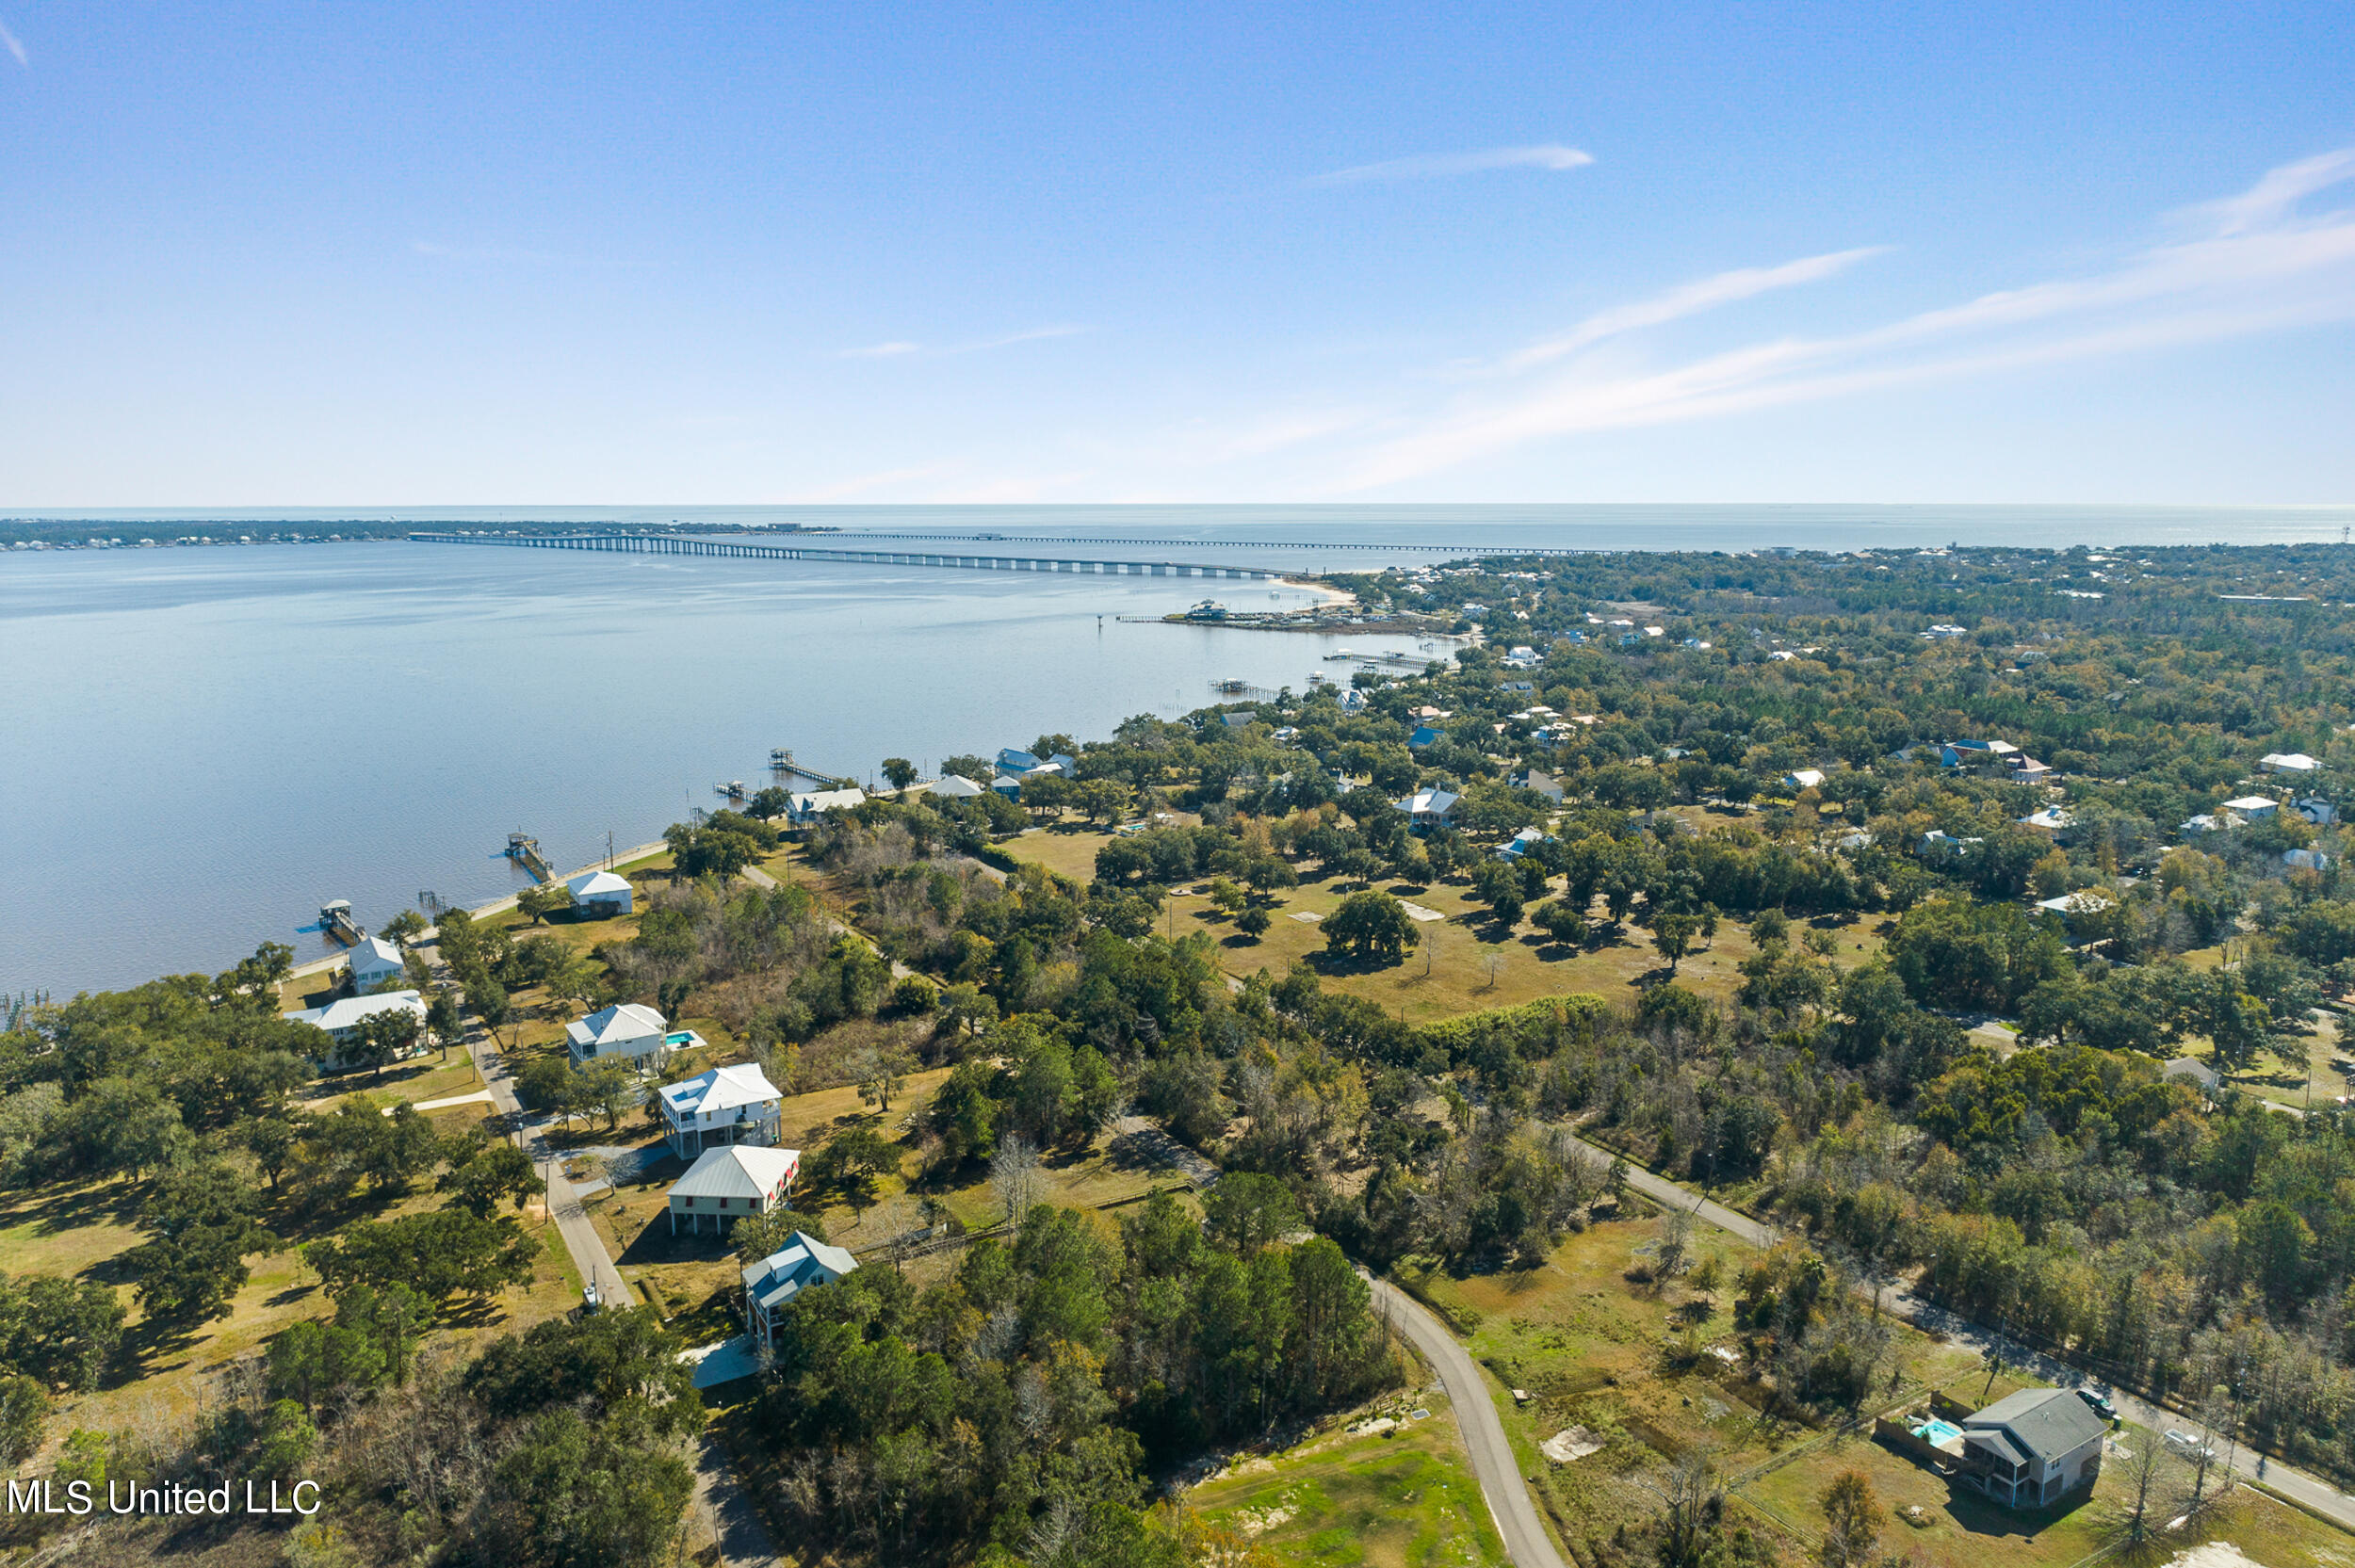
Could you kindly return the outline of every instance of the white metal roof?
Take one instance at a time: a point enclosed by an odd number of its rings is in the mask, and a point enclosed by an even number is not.
[[[601,1045],[661,1035],[667,1027],[664,1017],[653,1009],[641,1004],[624,1003],[612,1005],[567,1026],[567,1034],[577,1043]]]
[[[983,786],[960,775],[945,775],[926,787],[926,793],[935,796],[953,798],[970,798],[983,793]]]
[[[674,1114],[682,1118],[699,1115],[710,1117],[748,1105],[765,1104],[782,1099],[781,1092],[768,1080],[758,1063],[746,1063],[714,1068],[683,1081],[663,1087],[659,1094]]]
[[[792,809],[795,814],[804,816],[842,809],[853,808],[865,802],[866,797],[864,790],[853,788],[802,793],[792,797]]]
[[[2279,802],[2268,797],[2248,796],[2225,801],[2222,808],[2243,814],[2261,813],[2278,809]]]
[[[340,998],[324,1007],[285,1012],[282,1016],[288,1021],[312,1024],[324,1030],[334,1032],[351,1027],[365,1018],[391,1010],[407,1010],[423,1020],[427,1010],[419,992],[412,989],[370,995]]]
[[[403,956],[398,946],[377,936],[366,936],[349,951],[349,960],[352,971],[356,974],[367,971],[399,970],[405,967]]]
[[[706,1151],[670,1190],[671,1197],[766,1198],[788,1182],[798,1170],[798,1151],[739,1144]]]
[[[2271,753],[2260,759],[2263,766],[2283,770],[2298,771],[2311,771],[2318,768],[2322,765],[2316,759],[2304,753]]]
[[[615,895],[629,896],[633,887],[626,879],[608,870],[596,870],[571,878],[566,884],[577,900],[586,901]]]

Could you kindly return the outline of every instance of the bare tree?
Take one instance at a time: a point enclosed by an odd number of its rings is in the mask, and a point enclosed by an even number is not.
[[[1663,1219],[1656,1246],[1657,1278],[1663,1285],[1682,1271],[1690,1253],[1693,1221],[1691,1213],[1680,1206],[1670,1207]]]
[[[1006,1224],[1017,1228],[1023,1217],[1040,1201],[1044,1187],[1037,1148],[1021,1134],[1011,1134],[1000,1141],[991,1162],[990,1187]]]
[[[1663,1483],[1648,1485],[1663,1502],[1658,1557],[1663,1568],[1691,1568],[1700,1560],[1711,1528],[1720,1510],[1723,1494],[1711,1454],[1697,1447],[1681,1456]]]
[[[2168,1465],[2166,1447],[2156,1432],[2143,1432],[2137,1448],[2120,1450],[2124,1462],[2121,1473],[2126,1490],[2124,1527],[2129,1544],[2140,1544],[2150,1532],[2149,1511],[2164,1493]]]

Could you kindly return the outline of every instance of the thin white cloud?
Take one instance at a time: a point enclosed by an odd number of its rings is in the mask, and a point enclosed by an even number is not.
[[[4,45],[22,68],[29,69],[28,54],[23,44],[4,24],[0,24],[0,45]]]
[[[988,338],[935,347],[906,340],[895,340],[837,350],[835,357],[845,359],[885,359],[915,356],[944,357],[983,352],[1031,342],[1074,336],[1089,331],[1086,327],[1061,323]]]
[[[1447,177],[1498,170],[1525,169],[1562,171],[1588,166],[1596,160],[1581,149],[1560,144],[1541,144],[1530,146],[1502,147],[1462,154],[1415,156],[1342,169],[1315,177],[1311,185],[1337,185]]]
[[[1887,252],[1888,247],[1863,247],[1803,258],[1774,267],[1734,269],[1672,288],[1651,298],[1595,313],[1561,337],[1538,341],[1508,356],[1499,368],[1518,372],[1572,355],[1595,344],[1634,331],[1673,321],[1769,292],[1830,278],[1860,261]]]
[[[2129,253],[2103,272],[2002,291],[1844,334],[1771,339],[1662,368],[1630,367],[1622,355],[1588,351],[1634,329],[1747,295],[1716,278],[1597,315],[1563,338],[1531,346],[1503,361],[1515,372],[1553,367],[1515,393],[1460,399],[1369,452],[1350,489],[1372,488],[1437,472],[1540,440],[1717,416],[1925,381],[2224,339],[2324,322],[2355,320],[2355,208],[2301,216],[2302,200],[2355,175],[2355,148],[2276,169],[2240,195],[2197,208],[2201,234]],[[1833,261],[1826,257],[1756,272],[1758,280]]]

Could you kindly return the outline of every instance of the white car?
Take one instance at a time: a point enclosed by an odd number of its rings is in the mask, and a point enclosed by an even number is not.
[[[2195,1434],[2179,1430],[2170,1429],[2164,1433],[2163,1440],[2168,1450],[2188,1462],[2197,1463],[2204,1461],[2212,1463],[2217,1457],[2213,1448],[2203,1444]]]

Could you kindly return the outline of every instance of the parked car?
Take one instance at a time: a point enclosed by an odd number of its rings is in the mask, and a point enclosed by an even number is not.
[[[2163,1440],[2168,1449],[2188,1463],[2214,1462],[2217,1457],[2213,1448],[2204,1444],[2195,1434],[2179,1430],[2170,1429],[2164,1433]]]
[[[2117,1411],[2111,1399],[2098,1390],[2087,1387],[2080,1387],[2075,1390],[2078,1397],[2097,1414],[2106,1421],[2114,1421],[2117,1417]]]

